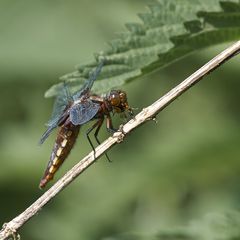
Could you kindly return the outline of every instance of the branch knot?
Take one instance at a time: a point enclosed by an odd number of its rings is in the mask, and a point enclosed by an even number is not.
[[[113,135],[114,138],[117,138],[117,143],[121,143],[123,140],[126,134],[123,129],[123,126],[125,126],[121,124],[117,132],[116,131]]]
[[[16,229],[12,228],[8,226],[8,223],[4,223],[2,229],[2,230],[6,232],[8,236],[12,236],[13,240],[20,240],[20,236],[17,232]]]

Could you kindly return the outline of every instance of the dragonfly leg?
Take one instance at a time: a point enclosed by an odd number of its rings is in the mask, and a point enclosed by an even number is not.
[[[94,134],[94,136],[98,144],[100,145],[101,143],[98,138],[98,134],[101,127],[103,123],[104,119],[105,118],[101,118],[97,123],[98,123],[98,125]],[[108,161],[111,162],[112,162],[106,152],[105,155]]]
[[[118,131],[118,130],[113,127],[112,120],[110,115],[108,115],[106,119],[107,124],[107,128],[108,132],[112,134]]]
[[[97,137],[98,135],[98,133],[102,125],[104,118],[100,118],[97,122],[95,122],[93,126],[87,130],[86,135],[91,146],[94,152],[94,158],[96,153],[95,148],[89,136],[90,133],[97,127],[97,128],[94,134],[96,140],[99,145],[101,144],[101,143]],[[107,160],[111,162],[107,154],[105,152],[106,158],[109,159]]]
[[[94,123],[94,125],[87,130],[86,135],[89,142],[94,152],[94,159],[95,157],[96,152],[94,146],[89,136],[89,135],[99,124],[100,119],[99,121],[98,119],[98,121]]]

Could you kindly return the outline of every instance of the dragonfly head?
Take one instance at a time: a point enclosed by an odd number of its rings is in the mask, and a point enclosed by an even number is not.
[[[111,90],[111,91],[108,96],[108,100],[114,111],[118,113],[128,112],[131,116],[133,116],[133,112],[132,109],[128,104],[127,98],[127,94],[124,91],[120,90]]]

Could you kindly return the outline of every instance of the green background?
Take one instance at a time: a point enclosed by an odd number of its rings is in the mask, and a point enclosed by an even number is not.
[[[239,208],[240,194],[239,176],[240,168],[240,132],[239,95],[240,91],[239,74],[239,58],[235,58],[211,74],[157,116],[158,124],[151,121],[136,130],[121,144],[115,147],[108,153],[113,162],[109,164],[104,156],[45,207],[19,231],[22,239],[87,239],[123,239],[130,234],[136,234],[146,239],[168,230],[174,231],[182,227],[200,233],[207,239],[210,235],[207,223],[213,221],[218,226],[228,221],[228,214],[236,220]],[[55,136],[55,132],[41,148],[37,144],[45,129],[44,124],[51,114],[53,99],[43,99],[44,93],[50,86],[58,81],[58,77],[72,71],[74,65],[92,60],[92,54],[107,48],[106,42],[117,37],[116,33],[125,31],[124,23],[139,21],[136,14],[146,11],[147,0],[122,0],[36,1],[14,1],[0,0],[0,152],[0,225],[8,221],[20,213],[44,192],[37,188],[48,161]],[[154,101],[193,72],[228,45],[221,45],[194,54],[163,69],[121,87],[128,93],[130,105],[140,110]],[[84,126],[81,130],[77,143],[69,158],[56,175],[55,181],[91,150],[84,134],[88,126]],[[106,139],[108,134],[103,127],[100,139]],[[117,118],[114,125],[121,123]]]

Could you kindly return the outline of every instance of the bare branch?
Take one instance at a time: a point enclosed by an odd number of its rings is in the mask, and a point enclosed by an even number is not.
[[[215,69],[226,61],[235,56],[240,52],[240,40],[222,52],[202,67],[197,71],[166,94],[147,108],[145,108],[130,121],[120,128],[120,130],[106,140],[100,145],[96,149],[95,159],[93,152],[89,154],[84,158],[69,171],[38,199],[29,207],[23,212],[12,220],[4,225],[4,226],[0,232],[0,240],[6,239],[12,235],[15,236],[18,229],[29,220],[37,213],[53,198],[61,191],[67,186],[78,176],[92,164],[105,152],[110,148],[117,143],[121,142],[126,135],[134,129],[149,120],[154,118],[158,113],[166,107],[179,96],[199,81],[206,75]]]

